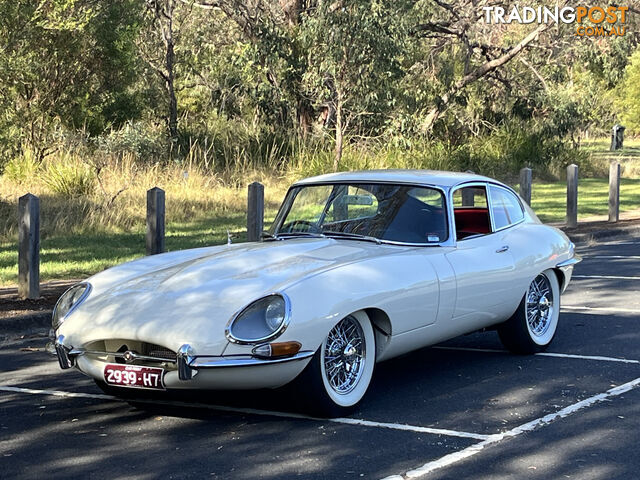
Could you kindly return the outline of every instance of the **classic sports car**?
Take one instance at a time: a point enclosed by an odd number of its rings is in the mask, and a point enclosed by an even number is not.
[[[51,346],[64,370],[75,366],[110,393],[125,393],[129,389],[252,389],[298,383],[301,400],[306,400],[316,414],[339,415],[357,404],[366,394],[376,363],[465,333],[495,327],[504,345],[513,352],[523,354],[541,351],[551,343],[558,327],[561,292],[568,286],[574,265],[580,260],[568,238],[560,230],[544,225],[512,189],[498,181],[472,174],[426,171],[394,171],[386,170],[330,174],[299,181],[290,188],[271,228],[261,242],[216,246],[151,256],[108,269],[69,289],[56,304],[52,321],[55,341]]]

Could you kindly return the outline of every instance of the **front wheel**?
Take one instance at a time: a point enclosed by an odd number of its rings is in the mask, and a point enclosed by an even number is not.
[[[374,370],[376,354],[375,337],[370,320],[364,312],[357,312],[344,318],[331,329],[309,364],[297,380],[297,389],[302,395],[306,407],[312,414],[329,417],[343,416],[349,413],[364,396],[369,386]]]
[[[555,335],[559,321],[560,303],[560,291],[559,284],[556,274],[551,270],[545,270],[532,281],[520,303],[517,310],[511,318],[498,327],[498,334],[505,347],[515,354],[531,354],[544,351],[552,341]]]

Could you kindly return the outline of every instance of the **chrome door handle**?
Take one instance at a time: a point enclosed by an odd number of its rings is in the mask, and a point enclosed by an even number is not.
[[[509,248],[510,247],[505,245],[500,248],[496,250],[496,253],[502,253],[508,251]]]

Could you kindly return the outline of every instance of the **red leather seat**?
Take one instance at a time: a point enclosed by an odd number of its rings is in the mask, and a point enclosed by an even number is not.
[[[485,234],[490,233],[490,225],[488,212],[488,208],[463,208],[455,208],[454,211],[456,226],[456,231],[458,234],[458,238],[470,235],[468,234]]]

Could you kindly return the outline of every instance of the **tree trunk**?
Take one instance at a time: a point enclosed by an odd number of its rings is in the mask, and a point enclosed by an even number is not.
[[[335,133],[336,147],[335,145],[334,171],[338,172],[338,168],[342,158],[343,150],[344,133],[343,130],[344,127],[343,122],[343,102],[339,93],[338,96],[336,106],[336,124]]]
[[[440,116],[448,107],[449,102],[465,87],[494,70],[509,62],[528,46],[531,42],[537,38],[539,34],[546,30],[550,24],[542,24],[521,41],[501,56],[495,59],[486,62],[476,69],[465,75],[459,80],[437,101],[435,106],[431,109],[422,125],[422,129],[424,133],[429,133]]]
[[[311,130],[313,118],[313,109],[309,103],[307,99],[299,99],[297,105],[297,110],[296,114],[297,118],[300,136],[304,139],[306,139]]]
[[[176,139],[178,135],[178,120],[177,101],[175,91],[175,73],[174,69],[175,61],[175,44],[173,36],[173,17],[175,4],[173,0],[168,0],[166,4],[166,25],[163,29],[164,33],[163,37],[166,49],[165,58],[166,76],[165,81],[169,102],[168,128],[171,139]],[[159,19],[161,23],[163,19]]]
[[[166,59],[167,78],[166,79],[166,87],[169,98],[169,107],[168,126],[171,139],[176,139],[178,135],[178,117],[177,102],[174,83],[174,63],[175,57],[173,40],[172,42],[167,44]]]
[[[290,26],[294,26],[298,25],[303,7],[302,0],[279,0],[280,5],[285,16],[287,22]]]

